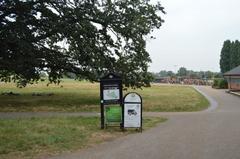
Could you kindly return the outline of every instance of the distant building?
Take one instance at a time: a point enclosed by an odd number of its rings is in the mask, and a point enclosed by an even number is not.
[[[224,72],[224,77],[227,79],[228,83],[228,88],[233,91],[240,91],[240,66],[239,66],[235,68],[225,73]]]
[[[190,78],[189,76],[177,77],[173,77],[167,76],[169,77],[159,77],[155,78],[154,83],[162,83],[177,84],[192,85],[211,85],[212,82],[206,79],[194,78]]]
[[[159,77],[155,78],[154,82],[157,83],[169,83],[169,80],[172,78],[168,77]]]

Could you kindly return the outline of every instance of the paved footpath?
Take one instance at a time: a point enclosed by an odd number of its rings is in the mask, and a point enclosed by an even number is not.
[[[91,148],[72,153],[67,153],[51,158],[54,159],[240,159],[240,97],[235,96],[228,94],[221,90],[215,90],[208,87],[196,87],[210,98],[212,106],[206,111],[191,113],[151,113],[145,114],[156,116],[161,115],[169,118],[168,122],[162,123],[156,127],[142,133],[134,134],[119,138],[113,141],[106,142],[95,146]]]

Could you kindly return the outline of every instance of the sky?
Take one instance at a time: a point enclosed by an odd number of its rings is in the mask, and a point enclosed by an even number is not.
[[[152,34],[157,39],[153,40],[147,40],[147,50],[149,53],[152,60],[149,70],[153,72],[158,72],[161,70],[171,70],[175,72],[181,67],[185,67],[190,70],[199,71],[204,71],[211,70],[209,71],[219,72],[220,70],[219,62],[221,49],[224,41],[228,39],[231,40],[240,40],[240,0],[161,0],[160,2],[168,14],[161,16],[165,21],[160,29],[154,31]]]

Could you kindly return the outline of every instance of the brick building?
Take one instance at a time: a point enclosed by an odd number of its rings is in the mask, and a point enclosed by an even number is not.
[[[228,88],[233,91],[240,91],[240,66],[239,66],[235,68],[225,73],[224,72],[224,77],[227,79],[228,83]]]

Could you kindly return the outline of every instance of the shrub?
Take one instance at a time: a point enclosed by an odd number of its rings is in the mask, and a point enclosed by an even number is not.
[[[228,84],[227,80],[223,79],[222,78],[219,82],[219,88],[222,89],[227,89],[228,88]]]
[[[219,87],[218,86],[218,79],[214,79],[212,87],[215,88]]]
[[[222,89],[227,89],[228,88],[228,84],[227,80],[226,80],[222,78],[218,79],[214,79],[213,85],[212,86],[213,88]]]

